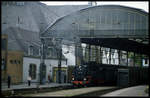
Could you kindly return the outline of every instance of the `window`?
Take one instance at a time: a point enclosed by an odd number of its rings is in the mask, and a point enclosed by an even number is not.
[[[13,64],[14,63],[13,60],[10,60],[10,63]]]
[[[47,52],[47,57],[52,57],[53,49],[52,47],[48,47]]]
[[[29,76],[31,76],[31,79],[36,79],[36,65],[34,64],[30,64],[29,69]]]
[[[13,64],[21,64],[21,61],[19,60],[10,60],[10,63]]]
[[[17,60],[14,60],[14,63],[17,64]]]
[[[6,64],[5,66],[6,63],[4,58],[2,58],[2,63],[1,70],[5,70],[5,68]]]
[[[24,2],[16,2],[16,5],[19,6],[23,6],[24,4]]]
[[[2,49],[2,50],[6,50],[7,48],[7,40],[6,39],[2,39],[1,45]]]
[[[21,63],[18,59],[18,64],[20,64]]]
[[[39,47],[39,57],[41,54],[41,49]]]
[[[28,55],[33,55],[33,48],[35,48],[31,45],[30,44],[28,51]]]

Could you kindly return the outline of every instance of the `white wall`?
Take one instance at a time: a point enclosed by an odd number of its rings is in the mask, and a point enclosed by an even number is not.
[[[40,59],[38,58],[24,57],[23,58],[23,82],[27,82],[27,78],[29,74],[29,66],[32,62],[32,64],[36,64],[37,67],[35,68],[37,68],[36,73],[36,79],[31,81],[36,82],[38,79],[39,74],[38,76],[39,72],[40,62]],[[48,76],[49,72],[51,77],[54,75],[52,73],[53,67],[58,67],[58,60],[52,59],[47,59],[45,60],[46,68],[46,82],[48,79],[47,80]],[[62,67],[67,67],[66,63],[67,62],[63,60],[62,63]],[[50,71],[51,69],[51,73]]]
[[[67,64],[70,65],[75,65],[75,47],[73,46],[68,47],[65,45],[63,45],[62,48],[63,54],[65,57],[66,59],[67,57]],[[66,52],[69,51],[68,53]]]
[[[147,64],[144,63],[146,63],[145,60],[144,58],[142,62],[144,64],[141,66],[149,66],[149,59],[147,60]]]
[[[118,54],[116,49],[114,55],[111,54],[111,64],[118,65],[119,64],[118,59]],[[109,64],[109,58],[109,54],[106,55],[104,50],[103,52],[103,56],[102,63],[104,64],[108,64]],[[113,59],[115,59],[115,62],[113,62]],[[107,61],[108,58],[108,63],[107,62]],[[107,56],[107,59],[106,60],[106,58]]]

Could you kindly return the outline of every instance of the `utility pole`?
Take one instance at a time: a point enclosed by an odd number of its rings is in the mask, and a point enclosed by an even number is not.
[[[127,67],[128,65],[128,58],[129,54],[128,56],[128,50],[127,53]]]
[[[78,65],[77,60],[78,52],[77,48],[78,50],[77,46],[78,48],[77,43],[75,43],[75,65]]]
[[[56,42],[58,46],[56,46],[57,51],[58,63],[58,83],[61,84],[61,67],[62,53],[62,47],[61,43],[62,39],[60,38],[56,39],[57,41]]]
[[[45,50],[44,52],[45,48],[44,50],[45,46],[45,40],[41,38],[41,44],[42,42],[41,46],[42,44],[41,49],[41,61],[39,71],[40,69],[40,77],[39,75],[40,79],[39,80],[40,84],[43,84],[44,79],[46,79],[46,66],[44,61],[45,59]]]
[[[61,85],[61,66],[62,54],[62,49],[63,48],[59,49],[59,61],[58,68],[58,72],[59,82]]]

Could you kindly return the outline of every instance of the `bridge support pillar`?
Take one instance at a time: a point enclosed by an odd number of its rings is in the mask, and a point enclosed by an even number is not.
[[[120,64],[120,50],[118,50],[118,64]]]
[[[134,56],[133,54],[133,66],[135,66],[135,52],[133,52]]]
[[[103,54],[102,47],[100,47],[100,62],[102,65],[102,61],[103,57],[102,59]]]
[[[95,46],[96,52],[96,61],[98,64],[100,60],[99,59],[100,55],[99,46]]]
[[[127,67],[128,65],[128,50],[127,52]]]
[[[88,48],[89,50],[88,55],[89,53],[88,58],[88,62],[90,62],[91,58],[91,46],[90,43]]]
[[[81,42],[80,44],[76,44],[75,48],[75,52],[76,56],[75,54],[76,60],[76,65],[79,65],[77,66],[81,65],[81,64],[83,61],[83,51],[81,46]]]
[[[142,54],[140,54],[140,67],[142,67]]]
[[[111,64],[111,47],[109,50],[109,64]]]

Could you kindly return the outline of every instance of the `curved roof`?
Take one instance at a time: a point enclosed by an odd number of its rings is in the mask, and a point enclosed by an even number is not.
[[[74,12],[70,14],[59,19],[45,31],[42,35],[42,37],[52,37],[50,36],[60,37],[68,39],[72,39],[77,36],[83,38],[91,37],[102,38],[144,38],[148,38],[148,13],[140,9],[133,8],[124,6],[116,5],[104,5],[100,6],[97,6],[86,8],[76,12]]]

